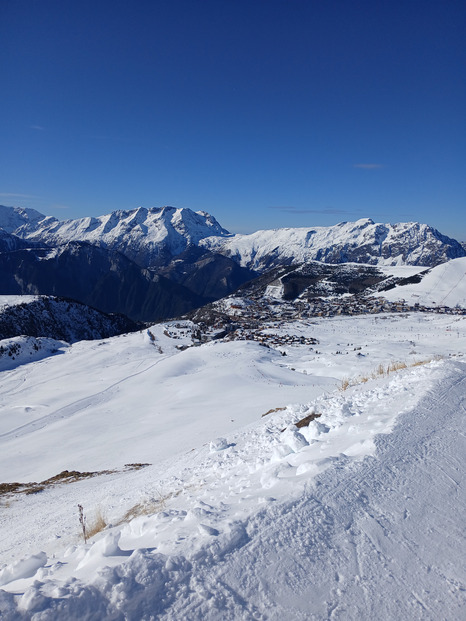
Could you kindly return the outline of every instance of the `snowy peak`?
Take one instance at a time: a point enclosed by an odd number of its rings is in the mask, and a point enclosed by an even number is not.
[[[18,236],[32,240],[41,241],[49,245],[57,245],[72,241],[84,241],[121,252],[144,267],[150,267],[182,252],[191,244],[197,245],[201,239],[213,235],[221,238],[229,234],[213,217],[204,212],[194,212],[188,209],[170,207],[148,208],[140,207],[129,211],[119,210],[103,216],[61,221],[51,218],[34,220],[35,226],[24,227],[24,219],[11,221],[10,232],[15,232]],[[15,222],[23,222],[16,229]]]
[[[20,230],[24,231],[33,230],[42,222],[47,221],[56,221],[56,218],[48,217],[33,209],[16,207],[9,207],[0,205],[0,228],[11,234],[13,233],[19,236],[22,236],[17,232]]]
[[[355,222],[344,222],[328,227],[302,228],[289,228],[258,231],[249,235],[236,235],[226,239],[210,238],[201,241],[202,245],[231,257],[245,267],[263,272],[275,266],[309,262],[315,260],[327,263],[344,263],[349,262],[384,265],[417,265],[434,266],[451,259],[465,256],[465,251],[457,241],[442,235],[436,230],[428,225],[415,222],[391,224],[374,223],[371,219],[362,219]]]

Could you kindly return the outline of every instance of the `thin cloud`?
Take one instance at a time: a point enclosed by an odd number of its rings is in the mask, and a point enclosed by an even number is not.
[[[353,167],[355,168],[367,170],[371,170],[380,169],[384,168],[384,165],[375,163],[361,163],[357,164],[354,164]]]
[[[15,198],[34,199],[38,199],[39,197],[32,195],[23,194],[17,193],[0,193],[0,197],[5,198]]]
[[[37,131],[45,131],[45,127],[38,125],[31,125],[30,128]]]
[[[361,210],[352,211],[341,209],[332,208],[316,209],[300,209],[290,206],[271,206],[268,208],[282,211],[287,213],[298,214],[314,214],[337,215],[350,215],[358,212]]]

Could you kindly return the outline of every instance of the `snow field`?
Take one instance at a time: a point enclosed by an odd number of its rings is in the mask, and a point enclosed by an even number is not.
[[[0,341],[0,372],[17,368],[18,366],[43,359],[59,353],[63,353],[69,345],[62,341],[58,341],[54,339],[43,337],[38,338],[26,336],[19,336]]]
[[[402,298],[412,305],[416,303],[427,306],[436,307],[434,306],[466,307],[466,258],[463,257],[443,263],[434,268],[427,274],[423,278],[420,283],[408,285],[400,286],[386,292],[382,292],[380,295],[390,301],[396,301]]]
[[[41,296],[35,295],[8,295],[2,294],[4,295],[0,295],[0,309],[5,307],[18,305],[23,303],[27,304],[36,300]]]
[[[0,509],[3,523],[0,535],[0,609],[6,619],[284,618],[298,619],[455,618],[464,603],[465,576],[460,563],[460,522],[464,483],[452,470],[461,468],[449,432],[464,423],[464,363],[460,362],[466,339],[464,318],[417,315],[349,318],[283,325],[282,330],[320,339],[313,351],[303,346],[286,346],[286,356],[253,343],[214,343],[180,352],[175,346],[190,340],[171,325],[172,339],[163,334],[164,326],[151,328],[155,341],[146,333],[71,346],[65,354],[2,373],[2,428],[0,462],[3,481],[43,479],[65,469],[121,468],[124,463],[149,461],[153,465],[136,472],[117,473],[50,488],[36,495],[10,497]],[[340,391],[342,378],[368,375],[379,364],[397,360],[425,360],[440,355],[453,358],[408,368]],[[90,522],[100,509],[109,525],[85,546],[80,538],[76,504],[82,504]],[[146,399],[165,415],[148,424]],[[311,414],[320,415],[300,430],[292,424]],[[436,521],[423,512],[429,499]],[[31,408],[17,419],[19,402]],[[410,515],[425,525],[419,532]],[[433,537],[437,556],[429,552]]]

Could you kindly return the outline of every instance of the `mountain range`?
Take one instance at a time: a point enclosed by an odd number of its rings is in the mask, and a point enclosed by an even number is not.
[[[316,261],[333,264],[353,262],[376,265],[416,265],[432,267],[451,259],[465,256],[464,249],[460,243],[443,235],[430,226],[416,222],[389,224],[374,223],[371,219],[366,218],[353,222],[344,222],[328,227],[300,228],[290,228],[263,230],[247,235],[220,236],[203,239],[200,243],[232,258],[243,266],[262,272],[279,265],[295,264]]]
[[[277,267],[304,265],[317,261],[324,264],[360,263],[378,266],[410,265],[432,267],[454,258],[466,256],[466,251],[460,243],[443,235],[429,225],[417,223],[379,224],[367,219],[324,227],[263,230],[247,235],[231,234],[206,212],[170,207],[116,211],[104,216],[61,221],[32,209],[0,206],[0,294],[45,294],[70,297],[105,312],[123,313],[135,321],[150,321],[177,316],[227,295],[242,285]]]

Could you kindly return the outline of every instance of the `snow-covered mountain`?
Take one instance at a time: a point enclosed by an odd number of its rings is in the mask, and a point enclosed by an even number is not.
[[[208,213],[168,207],[157,209],[138,209],[128,212],[119,211],[99,218],[86,218],[61,222],[33,210],[0,207],[0,294],[45,294],[71,297],[106,312],[123,313],[136,320],[149,321],[176,316],[224,296],[256,275],[227,257],[198,246],[199,240],[208,235],[224,236],[228,234]]]
[[[353,263],[335,264],[328,264],[316,261],[312,261],[296,266],[279,266],[269,270],[252,281],[244,284],[228,297],[234,300],[251,298],[256,300],[263,299],[265,303],[270,297],[277,300],[303,302],[318,298],[324,298],[355,295],[369,295],[373,293],[400,285],[397,290],[399,297],[403,297],[403,285],[420,281],[430,268],[409,266],[382,266]],[[447,265],[456,261],[461,261],[465,259],[458,259],[441,265]]]
[[[422,263],[445,261],[458,250],[456,243],[423,224],[377,225],[368,220],[321,229],[287,229],[231,237],[206,214],[168,209],[121,212],[98,218],[61,223],[31,210],[0,210],[0,232],[6,244],[0,251],[0,287],[35,293],[45,286],[127,309],[127,314],[193,304],[194,291],[213,297],[251,274],[250,267],[264,272],[234,294],[198,311],[214,318],[181,319],[110,338],[100,314],[66,300],[0,298],[5,328],[0,347],[0,616],[4,621],[154,619],[164,620],[279,619],[459,619],[465,608],[464,515],[466,484],[464,421],[466,318],[459,309],[387,310],[388,301],[365,307],[358,300],[373,288],[379,297],[464,306],[466,258],[457,258],[427,270]],[[148,257],[157,272],[135,263]],[[341,315],[346,300],[355,300],[353,309]],[[83,337],[105,339],[69,343]],[[317,262],[308,258],[321,251]]]
[[[2,229],[0,229],[0,253],[14,251],[19,249],[31,247],[31,242],[25,241],[14,235],[9,233]]]
[[[425,224],[413,223],[382,224],[374,222],[370,219],[361,219],[355,222],[343,222],[334,226],[309,228],[289,228],[258,231],[248,235],[239,234],[225,238],[211,237],[200,241],[202,245],[231,257],[243,266],[262,272],[275,266],[306,262],[314,260],[329,263],[345,263],[349,262],[385,265],[411,265],[434,266],[453,258],[466,256],[464,249],[458,242],[441,234],[435,229]]]
[[[45,294],[71,297],[106,312],[124,313],[135,320],[150,321],[178,316],[230,294],[239,287],[276,267],[301,266],[302,273],[286,276],[287,297],[299,295],[305,284],[336,271],[324,266],[346,264],[348,268],[340,269],[335,293],[354,292],[382,275],[365,277],[355,264],[368,264],[376,266],[434,266],[454,258],[466,256],[466,252],[458,242],[444,236],[428,225],[417,223],[377,224],[368,219],[326,227],[266,230],[247,235],[231,235],[208,213],[170,207],[117,211],[101,217],[61,221],[30,209],[0,207],[0,293],[17,294]]]
[[[0,228],[23,239],[54,246],[72,241],[83,241],[120,252],[141,266],[148,268],[165,265],[193,245],[227,256],[242,266],[251,270],[263,272],[278,265],[294,264],[315,260],[327,263],[340,263],[353,262],[370,264],[435,266],[450,259],[466,256],[466,252],[459,242],[445,236],[426,224],[415,223],[380,224],[368,219],[341,223],[330,227],[288,228],[258,231],[248,235],[230,234],[210,215],[203,211],[195,212],[189,209],[168,207],[119,211],[103,216],[61,221],[54,218],[43,216],[36,211],[2,207],[0,211]]]
[[[42,216],[33,210],[14,209],[13,213],[6,208],[0,209],[0,228],[21,238],[41,242],[50,246],[60,245],[72,241],[85,241],[98,246],[118,251],[141,266],[149,268],[165,263],[173,257],[180,254],[190,245],[197,245],[201,239],[214,235],[220,238],[228,234],[213,217],[204,211],[195,212],[189,209],[177,209],[173,207],[152,208],[148,209],[140,207],[129,211],[116,211],[103,216],[61,221],[54,218]]]
[[[0,228],[10,234],[22,228],[25,229],[29,227],[33,230],[43,222],[50,220],[55,221],[56,219],[52,217],[48,217],[33,209],[17,207],[11,207],[0,205]]]

